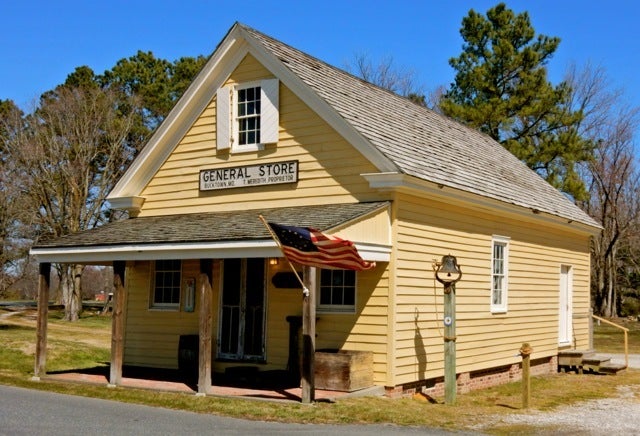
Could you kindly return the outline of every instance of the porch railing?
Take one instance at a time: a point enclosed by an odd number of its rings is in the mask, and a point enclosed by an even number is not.
[[[600,322],[607,324],[623,331],[624,333],[624,345],[625,361],[625,365],[628,369],[629,362],[628,343],[628,333],[629,329],[624,327],[605,319],[595,315],[591,314],[592,318]]]

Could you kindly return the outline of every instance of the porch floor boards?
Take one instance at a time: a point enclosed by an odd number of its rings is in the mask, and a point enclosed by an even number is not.
[[[244,386],[233,386],[215,385],[215,377],[210,396],[233,397],[257,399],[301,402],[301,387],[288,387],[263,389]],[[122,377],[122,381],[119,387],[153,390],[170,392],[197,393],[197,388],[187,383],[180,381],[161,380],[136,377]],[[47,380],[90,384],[107,386],[109,378],[104,374],[83,372],[78,372],[47,373],[42,379]],[[342,397],[347,397],[354,393],[315,389],[315,401],[332,401]]]

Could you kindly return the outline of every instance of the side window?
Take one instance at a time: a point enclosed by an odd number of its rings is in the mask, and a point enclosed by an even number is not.
[[[181,260],[156,260],[153,277],[152,290],[151,308],[162,309],[171,309],[178,310],[180,302],[181,280]]]
[[[509,247],[509,237],[494,236],[492,240],[491,281],[491,312],[496,313],[502,313],[507,311],[508,277]]]
[[[331,312],[354,313],[355,309],[356,283],[356,272],[351,270],[335,270],[321,269],[320,274],[319,294],[317,310],[320,312]]]
[[[234,85],[228,85],[218,89],[216,98],[217,102],[216,141],[218,150],[231,149],[232,152],[240,152],[260,150],[268,143],[277,143],[279,136],[279,82],[276,78]]]

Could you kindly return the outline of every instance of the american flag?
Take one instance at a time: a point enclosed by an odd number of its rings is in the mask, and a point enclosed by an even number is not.
[[[343,269],[361,271],[375,268],[375,262],[364,261],[359,255],[353,242],[333,236],[326,235],[315,229],[307,227],[286,226],[269,222],[269,226],[280,242],[284,253],[290,261],[309,266],[313,266],[326,269]]]

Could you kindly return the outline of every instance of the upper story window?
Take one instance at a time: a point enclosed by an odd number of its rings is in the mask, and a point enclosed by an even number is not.
[[[266,143],[277,143],[279,134],[279,82],[276,78],[259,81],[225,86],[218,89],[217,94],[216,133],[218,150],[230,149],[234,152],[254,151],[263,149]]]
[[[320,274],[320,281],[318,303],[317,311],[322,312],[340,312],[355,313],[356,283],[356,272],[352,270],[335,270],[321,269]]]
[[[495,313],[506,312],[507,308],[508,278],[509,244],[509,238],[506,237],[494,236],[492,240],[492,248],[491,299],[491,311]]]
[[[261,86],[238,89],[237,96],[236,116],[238,129],[238,146],[244,146],[254,144],[260,144]]]
[[[179,309],[181,284],[181,260],[156,260],[155,265],[153,278],[152,299],[151,308],[162,309]]]

